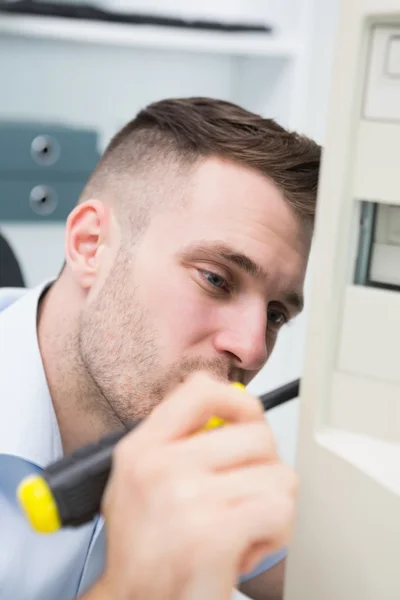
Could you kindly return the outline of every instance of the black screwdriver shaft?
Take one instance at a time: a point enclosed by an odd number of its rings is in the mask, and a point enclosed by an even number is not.
[[[62,526],[70,526],[75,527],[88,522],[96,516],[100,511],[102,496],[111,471],[113,450],[120,439],[141,422],[131,424],[130,429],[114,432],[95,443],[89,444],[79,449],[73,453],[52,464],[45,469],[43,475],[51,491],[57,506]],[[266,412],[298,396],[300,381],[297,379],[261,396],[260,399]]]

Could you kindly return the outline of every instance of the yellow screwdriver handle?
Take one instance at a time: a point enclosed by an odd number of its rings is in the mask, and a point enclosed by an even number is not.
[[[209,420],[205,426],[200,430],[203,431],[214,429],[226,425],[226,422],[222,419],[216,416],[212,416]],[[239,389],[245,389],[245,386],[239,382],[235,382],[231,384],[232,387],[236,387]]]
[[[93,473],[93,453],[98,452],[95,445],[89,446],[85,456],[80,448],[76,456],[67,456],[51,466],[51,470],[42,475],[33,475],[26,478],[18,485],[17,496],[21,507],[33,529],[41,533],[52,533],[64,526],[82,524],[94,516],[98,512],[105,480],[106,471],[111,468],[112,452],[115,445],[125,432],[118,433],[117,438],[113,437],[107,441],[109,465],[104,466],[104,439],[98,447],[101,452],[101,458],[98,472]],[[225,421],[217,416],[213,416],[199,432],[214,429],[226,425]],[[81,513],[81,505],[87,506],[88,498],[91,504],[90,515]],[[233,386],[243,389],[244,385],[234,382]],[[67,503],[69,512],[67,516],[61,512],[66,510]],[[57,501],[60,497],[64,499],[60,505]],[[77,482],[77,472],[80,468],[80,475]],[[88,466],[90,462],[90,476],[88,476]],[[89,457],[89,463],[85,459]]]

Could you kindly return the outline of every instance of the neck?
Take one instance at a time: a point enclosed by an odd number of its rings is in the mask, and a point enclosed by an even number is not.
[[[68,454],[83,445],[97,440],[104,435],[122,426],[104,398],[80,359],[79,344],[79,315],[78,304],[68,291],[68,286],[64,285],[62,276],[53,285],[41,301],[38,313],[38,341],[48,385],[59,428],[64,453]]]

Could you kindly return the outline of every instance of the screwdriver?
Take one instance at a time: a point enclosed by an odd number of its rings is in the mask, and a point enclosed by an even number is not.
[[[124,429],[111,433],[94,443],[88,444],[48,466],[40,475],[31,475],[23,479],[17,488],[17,497],[23,513],[33,529],[37,532],[45,534],[53,533],[64,527],[78,527],[91,521],[100,511],[102,498],[111,470],[113,450],[118,442],[141,422],[140,420],[131,426],[129,430]],[[299,395],[299,379],[259,397],[265,411]],[[203,430],[209,430],[225,425],[224,421],[215,415],[204,425]],[[244,389],[243,385],[236,382],[231,385]]]

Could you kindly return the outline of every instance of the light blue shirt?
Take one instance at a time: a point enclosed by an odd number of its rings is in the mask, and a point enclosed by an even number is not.
[[[89,589],[102,573],[105,561],[105,542],[103,518],[97,517],[93,522],[75,529],[64,529],[51,535],[41,535],[33,531],[21,513],[16,498],[16,488],[24,476],[39,471],[52,462],[62,457],[61,438],[46,379],[38,345],[36,323],[38,300],[49,281],[31,290],[1,288],[0,293],[0,600],[72,600]],[[286,556],[285,550],[264,559],[255,571],[241,578],[241,583],[270,568]]]

